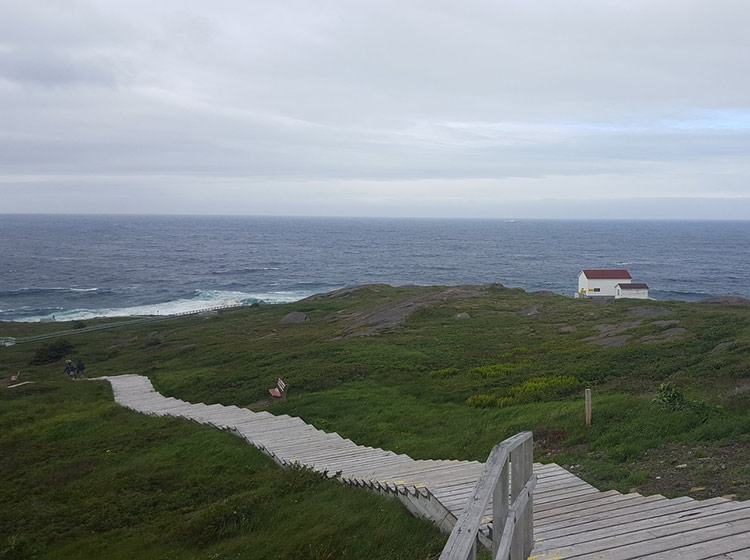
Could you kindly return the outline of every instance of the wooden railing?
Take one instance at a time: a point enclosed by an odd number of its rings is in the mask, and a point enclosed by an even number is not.
[[[531,432],[522,432],[496,445],[492,450],[486,462],[485,467],[462,513],[456,522],[439,560],[475,560],[479,528],[491,498],[493,502],[492,549],[492,560],[519,560],[528,558],[533,546],[533,493],[536,483],[536,477],[533,473],[533,441]]]

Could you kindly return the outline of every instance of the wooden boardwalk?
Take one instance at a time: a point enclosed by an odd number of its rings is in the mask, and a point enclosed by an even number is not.
[[[688,498],[667,499],[658,495],[646,497],[633,493],[624,495],[614,491],[602,492],[555,464],[534,464],[534,472],[539,477],[534,499],[535,546],[531,558],[540,560],[585,559],[613,560],[644,559],[716,560],[721,559],[750,560],[750,502],[737,502],[720,498],[698,501]],[[452,528],[484,466],[476,461],[436,460],[415,460],[406,455],[359,445],[334,433],[323,432],[294,417],[252,411],[234,406],[195,404],[163,396],[155,391],[148,378],[136,374],[97,378],[111,382],[116,402],[137,412],[157,416],[180,417],[233,432],[284,466],[297,463],[331,475],[339,473],[343,484],[365,488],[398,498],[416,515],[429,519],[446,532]],[[487,542],[492,527],[489,508],[479,538]]]

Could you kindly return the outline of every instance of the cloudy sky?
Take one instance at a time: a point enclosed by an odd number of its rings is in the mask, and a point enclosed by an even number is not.
[[[750,218],[750,3],[745,0],[408,0],[349,1],[115,0],[0,0],[0,212],[147,213],[397,216],[641,218]]]

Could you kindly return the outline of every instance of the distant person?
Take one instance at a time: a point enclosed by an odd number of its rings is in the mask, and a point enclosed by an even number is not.
[[[64,371],[71,379],[75,378],[76,374],[76,368],[74,365],[71,360],[67,360],[66,365]]]
[[[76,371],[77,377],[83,378],[84,377],[85,369],[85,364],[81,361],[83,360],[79,360],[76,367]]]

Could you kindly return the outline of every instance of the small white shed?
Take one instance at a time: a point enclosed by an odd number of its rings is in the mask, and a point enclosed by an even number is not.
[[[644,283],[624,283],[620,284],[617,284],[615,288],[615,298],[618,299],[624,298],[637,299],[648,299],[648,286]]]
[[[577,297],[585,296],[592,297],[616,297],[616,285],[623,285],[631,283],[632,278],[630,274],[627,270],[588,270],[584,269],[579,273]]]

